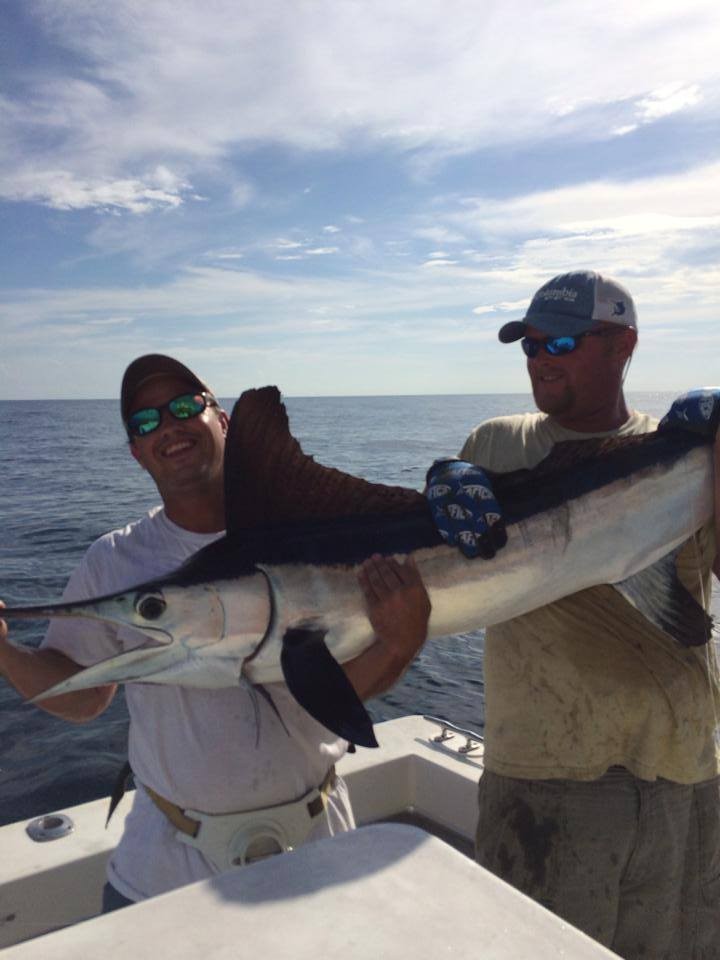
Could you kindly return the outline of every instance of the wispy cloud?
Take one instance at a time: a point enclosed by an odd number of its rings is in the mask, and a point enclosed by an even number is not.
[[[700,87],[696,84],[672,83],[652,91],[638,103],[638,111],[641,121],[649,122],[697,105],[701,99]]]
[[[699,104],[703,98],[699,84],[685,84],[680,82],[667,84],[658,89],[651,91],[640,99],[633,105],[634,121],[614,128],[611,132],[617,136],[623,136],[633,132],[643,125],[652,123],[656,121],[691,108]]]
[[[667,276],[686,260],[688,269],[694,260],[699,275],[717,260],[715,246],[720,219],[720,164],[710,164],[670,176],[639,178],[623,181],[596,181],[516,196],[502,201],[480,197],[458,198],[440,218],[469,239],[482,239],[496,261],[502,252],[505,264],[535,277],[563,271],[567,264],[590,266],[601,264],[610,273]],[[465,257],[463,263],[485,266],[486,249]],[[703,239],[710,246],[703,255]]]
[[[472,312],[477,315],[482,315],[490,313],[518,312],[519,313],[527,307],[528,300],[519,300],[517,301],[507,301],[489,305],[482,305],[474,308]]]
[[[69,72],[52,67],[58,57],[23,75],[22,95],[6,95],[0,106],[6,123],[0,190],[5,198],[38,200],[62,209],[107,205],[142,212],[184,200],[189,183],[220,167],[236,147],[272,142],[309,150],[337,149],[358,135],[398,149],[469,150],[491,141],[496,145],[557,136],[585,139],[607,138],[623,123],[599,124],[597,111],[618,104],[637,104],[637,122],[652,122],[716,97],[718,8],[711,0],[689,0],[680,8],[663,0],[651,6],[554,0],[551,16],[544,6],[526,2],[479,12],[474,0],[431,0],[415,6],[370,0],[360,5],[323,0],[310,4],[279,0],[268,6],[232,0],[186,0],[180,11],[166,0],[143,5],[141,16],[135,0],[117,0],[113,4],[79,3],[74,0],[29,0],[26,6],[50,49],[76,52],[83,67]],[[158,185],[150,173],[161,162],[175,184]],[[233,188],[233,202],[243,207],[253,191],[244,184]],[[502,37],[527,37],[519,70],[516,47]],[[26,173],[28,155],[35,157],[32,174]]]
[[[97,395],[115,383],[129,355],[157,348],[211,364],[209,374],[234,391],[240,381],[275,381],[299,393],[478,389],[478,357],[482,360],[482,389],[524,389],[522,366],[514,352],[497,350],[497,325],[522,312],[535,288],[555,273],[585,266],[625,279],[639,302],[643,343],[659,382],[692,385],[684,378],[711,362],[720,298],[720,168],[716,133],[720,110],[720,7],[710,0],[632,4],[603,0],[478,5],[475,0],[380,1],[208,0],[156,1],[25,0],[8,36],[5,93],[0,96],[0,206],[13,241],[1,266],[0,322],[5,370],[0,390],[14,396],[75,389]],[[669,369],[660,346],[669,339],[682,346],[683,363]]]
[[[55,169],[39,169],[0,174],[0,193],[10,200],[35,202],[59,210],[74,210],[92,207],[107,211],[124,210],[137,214],[141,214],[160,209],[179,206],[190,191],[190,185],[164,167],[159,167],[139,179],[82,178],[67,170]]]

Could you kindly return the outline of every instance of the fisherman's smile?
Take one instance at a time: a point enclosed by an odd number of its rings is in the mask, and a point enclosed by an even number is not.
[[[173,441],[163,444],[158,454],[165,459],[178,459],[196,447],[196,443],[193,439],[185,438],[185,439]]]
[[[558,373],[540,373],[536,378],[539,382],[544,383],[554,383],[564,378]]]

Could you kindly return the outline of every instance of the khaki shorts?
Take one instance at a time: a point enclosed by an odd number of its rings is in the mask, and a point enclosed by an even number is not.
[[[716,779],[695,785],[639,780],[623,768],[614,767],[598,780],[587,782],[564,780],[519,780],[485,772],[480,781],[476,855],[479,863],[627,960],[713,960],[720,957],[720,781]]]

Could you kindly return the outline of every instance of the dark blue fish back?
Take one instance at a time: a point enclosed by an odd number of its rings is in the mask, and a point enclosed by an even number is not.
[[[288,419],[277,388],[269,387],[244,392],[233,409],[227,440],[225,463],[226,537],[197,554],[171,580],[177,583],[199,582],[251,572],[257,563],[354,564],[374,553],[405,553],[442,543],[423,495],[416,490],[372,483],[315,462],[290,433]],[[535,469],[492,475],[493,486],[509,526],[653,465],[671,465],[693,448],[709,442],[707,438],[680,431],[620,437],[596,438],[559,444]]]

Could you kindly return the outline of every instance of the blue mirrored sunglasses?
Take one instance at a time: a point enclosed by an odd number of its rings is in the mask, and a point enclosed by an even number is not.
[[[623,331],[627,328],[619,325],[615,328],[605,328],[587,331],[579,334],[540,338],[526,337],[522,338],[521,343],[522,348],[527,357],[532,358],[536,357],[542,347],[550,356],[561,356],[571,353],[577,348],[583,337],[590,336],[609,336]]]
[[[181,394],[160,407],[152,407],[144,408],[134,412],[127,420],[126,427],[129,436],[143,437],[157,429],[161,425],[163,411],[167,410],[175,419],[184,420],[194,418],[200,414],[209,406],[216,406],[218,401],[208,392]]]

